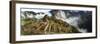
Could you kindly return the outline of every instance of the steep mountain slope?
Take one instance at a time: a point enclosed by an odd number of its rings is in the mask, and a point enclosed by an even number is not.
[[[44,18],[43,18],[39,20],[35,19],[34,21],[33,19],[23,20],[24,23],[25,21],[24,25],[20,26],[23,27],[21,29],[22,33],[20,34],[25,35],[29,35],[42,34],[54,34],[67,33],[78,33],[79,32],[74,26],[70,25],[67,23],[59,19],[56,19],[56,18],[52,16],[53,17],[50,17],[46,15],[45,14]]]

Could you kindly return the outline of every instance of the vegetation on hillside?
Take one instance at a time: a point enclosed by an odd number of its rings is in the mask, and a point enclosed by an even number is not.
[[[21,35],[35,35],[48,34],[55,34],[68,33],[77,33],[80,32],[76,29],[78,28],[73,27],[75,26],[70,25],[67,23],[59,19],[54,18],[56,17],[50,16],[52,17],[45,15],[44,18],[40,19],[32,18],[34,19],[21,19]]]

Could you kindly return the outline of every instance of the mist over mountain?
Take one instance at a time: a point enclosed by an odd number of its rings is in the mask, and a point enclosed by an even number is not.
[[[52,10],[53,11],[50,13],[54,14],[54,15],[54,16],[59,17],[59,19],[60,19],[76,27],[81,31],[79,32],[92,32],[92,11],[88,11],[74,10]],[[55,15],[55,14],[59,14],[56,12],[58,11],[63,11],[64,13],[59,15]],[[62,17],[61,15],[66,16],[66,18],[64,19],[60,18]]]
[[[74,10],[51,10],[44,12],[37,10],[37,12],[33,11],[21,11],[21,20],[22,34],[25,35],[40,34],[48,34],[63,33],[85,33],[92,32],[92,11],[88,11]]]

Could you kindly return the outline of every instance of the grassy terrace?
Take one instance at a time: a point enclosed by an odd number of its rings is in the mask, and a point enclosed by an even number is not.
[[[34,19],[21,19],[21,35],[36,35],[49,34],[55,34],[68,33],[78,33],[79,32],[76,28],[61,20],[57,19],[54,17],[45,16],[45,17],[41,19],[37,19],[33,18]]]

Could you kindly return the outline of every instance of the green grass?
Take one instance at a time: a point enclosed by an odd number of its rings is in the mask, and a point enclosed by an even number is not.
[[[21,35],[35,35],[48,34],[55,34],[68,33],[78,33],[79,32],[76,28],[61,20],[55,19],[57,18],[45,16],[44,18],[39,20],[35,19],[21,19]]]

